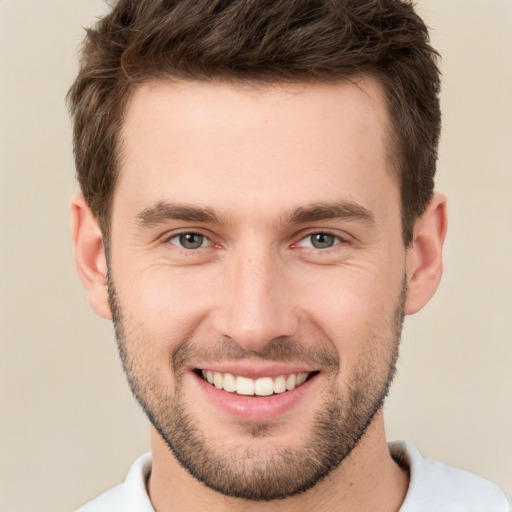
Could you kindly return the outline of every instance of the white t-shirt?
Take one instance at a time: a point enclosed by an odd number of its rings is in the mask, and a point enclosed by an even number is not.
[[[389,444],[391,454],[396,461],[410,471],[410,482],[406,497],[399,512],[511,512],[511,507],[503,490],[496,485],[471,473],[453,468],[436,461],[423,458],[419,451],[408,442],[397,441]],[[145,454],[134,462],[124,482],[106,492],[97,498],[80,508],[75,512],[154,512],[146,488],[146,482],[151,470],[151,454]]]

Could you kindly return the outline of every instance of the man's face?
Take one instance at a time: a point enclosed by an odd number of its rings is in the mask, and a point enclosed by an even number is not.
[[[181,464],[206,485],[228,495],[265,500],[291,495],[310,488],[349,455],[381,406],[393,374],[403,315],[405,256],[401,235],[399,187],[387,153],[387,116],[378,85],[368,79],[355,84],[244,88],[223,84],[186,82],[149,84],[137,90],[128,108],[124,126],[119,180],[114,195],[110,260],[110,300],[124,364],[132,389],[154,425]]]

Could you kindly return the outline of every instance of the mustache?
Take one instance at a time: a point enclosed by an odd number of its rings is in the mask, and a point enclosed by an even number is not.
[[[304,342],[287,337],[278,337],[269,341],[261,351],[247,350],[231,338],[223,338],[205,342],[204,340],[198,341],[190,339],[181,344],[171,355],[171,363],[174,371],[178,372],[186,367],[192,366],[199,361],[212,363],[223,361],[237,362],[244,361],[263,361],[271,363],[303,364],[324,369],[332,369],[337,370],[339,366],[339,355],[333,347],[325,343]]]

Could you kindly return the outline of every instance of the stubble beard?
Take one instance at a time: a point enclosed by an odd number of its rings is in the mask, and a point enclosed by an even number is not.
[[[268,423],[244,423],[240,428],[246,440],[244,444],[229,450],[220,451],[213,448],[197,420],[188,409],[182,385],[185,363],[206,351],[190,347],[186,339],[171,357],[175,385],[173,394],[159,384],[151,364],[144,364],[143,343],[139,340],[127,340],[121,307],[111,277],[108,281],[109,299],[120,357],[132,392],[152,424],[169,448],[179,464],[204,485],[224,495],[254,501],[268,501],[286,498],[306,491],[312,488],[345,460],[359,443],[377,413],[382,407],[395,374],[398,351],[403,322],[406,289],[405,282],[389,322],[389,334],[385,339],[371,339],[371,354],[362,361],[350,382],[344,382],[344,391],[333,385],[314,416],[309,433],[300,447],[274,446],[271,451],[258,449],[251,445],[251,439],[271,438],[275,425]],[[237,360],[264,359],[270,361],[300,361],[306,358],[323,362],[322,371],[333,380],[339,372],[339,358],[334,349],[312,350],[287,338],[279,338],[272,341],[263,353],[249,353],[229,340],[222,341],[217,350]],[[129,347],[140,349],[131,352]]]

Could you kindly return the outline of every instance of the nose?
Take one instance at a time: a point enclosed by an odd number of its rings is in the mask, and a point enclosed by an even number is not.
[[[274,339],[284,336],[290,337],[296,333],[299,325],[298,314],[291,298],[286,276],[279,258],[268,254],[256,256],[253,251],[252,255],[240,254],[234,258],[225,269],[224,282],[225,286],[220,295],[222,299],[215,312],[214,327],[219,335],[230,338],[248,351],[260,352]]]

